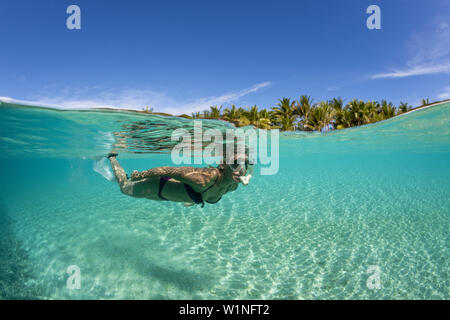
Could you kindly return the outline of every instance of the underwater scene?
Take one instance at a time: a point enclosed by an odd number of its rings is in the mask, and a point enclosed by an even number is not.
[[[177,129],[193,130],[193,120],[113,110],[61,110],[4,103],[0,107],[0,299],[449,299],[450,217],[450,102],[436,105],[372,124],[328,132],[281,132],[279,139],[279,171],[272,175],[261,175],[257,163],[250,183],[228,193],[218,203],[187,207],[180,203],[133,198],[121,193],[106,156],[114,148],[118,154],[117,159],[128,174],[161,166],[174,166],[170,156],[172,132]],[[203,128],[225,130],[234,128],[231,124],[216,120],[202,120]],[[79,268],[80,288],[68,286],[71,265]],[[371,286],[374,270],[379,275],[379,287]]]

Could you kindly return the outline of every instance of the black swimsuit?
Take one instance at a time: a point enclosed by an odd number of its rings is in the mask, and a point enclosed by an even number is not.
[[[202,209],[204,206],[204,201],[202,197],[202,193],[203,193],[210,189],[214,184],[212,185],[201,193],[195,191],[189,184],[183,183],[185,188],[186,192],[193,202],[197,204],[202,204]],[[161,176],[160,181],[158,193],[158,197],[162,200],[168,201],[168,199],[162,196],[162,190],[166,182],[172,178],[168,176]],[[221,200],[221,196],[217,201],[213,202],[206,201],[207,203],[214,204]]]

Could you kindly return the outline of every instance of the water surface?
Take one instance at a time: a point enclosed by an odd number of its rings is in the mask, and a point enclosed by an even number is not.
[[[127,172],[171,164],[167,149],[174,145],[170,140],[171,130],[178,128],[192,129],[192,120],[143,115],[130,112],[62,111],[1,103],[0,110],[0,241],[1,248],[0,298],[79,299],[449,299],[450,161],[450,104],[435,106],[375,124],[322,134],[288,133],[280,135],[280,170],[275,176],[254,176],[249,185],[225,196],[218,204],[187,208],[179,204],[136,199],[121,194],[117,184],[107,180],[94,170],[95,161],[113,146],[119,149],[119,160]],[[81,270],[81,290],[71,290],[66,287],[66,268],[76,264]],[[367,288],[368,266],[377,265],[381,272],[381,290]],[[225,130],[231,126],[220,121],[204,121],[204,127]]]

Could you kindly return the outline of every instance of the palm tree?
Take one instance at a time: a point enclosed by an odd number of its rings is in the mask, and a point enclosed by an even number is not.
[[[230,109],[228,108],[225,109],[223,113],[223,118],[230,121],[237,120],[239,119],[240,113],[238,109],[237,110],[235,105],[232,105]]]
[[[252,124],[257,124],[257,123],[259,119],[259,114],[258,109],[256,105],[254,105],[254,106],[243,112],[243,116],[247,118],[250,122]]]
[[[227,108],[221,113],[223,107],[211,106],[210,110],[206,110],[201,113],[197,112],[192,113],[192,118],[201,118],[205,119],[210,118],[216,119],[221,118],[234,123],[238,127],[252,124],[259,128],[268,129],[279,128],[282,130],[293,130],[297,127],[300,130],[316,130],[320,131],[327,130],[331,128],[339,129],[371,123],[389,118],[412,109],[407,103],[401,102],[398,109],[390,102],[383,100],[380,103],[376,101],[364,101],[354,99],[344,106],[343,98],[334,98],[328,101],[323,101],[317,104],[313,104],[313,100],[310,96],[302,95],[297,102],[287,98],[280,99],[277,105],[270,110],[264,109],[259,110],[256,105],[245,109],[232,105],[231,108]],[[428,99],[422,99],[423,105],[430,104]]]
[[[350,103],[346,105],[346,109],[349,113],[350,120],[351,122],[351,126],[360,125],[365,124],[370,122],[368,107],[367,110],[365,104],[362,100],[358,100],[354,99]]]
[[[324,122],[323,109],[319,106],[315,106],[311,111],[309,116],[304,124],[305,127],[310,129],[312,130],[316,130],[320,132],[324,126]]]
[[[309,96],[305,95],[301,95],[299,100],[295,108],[294,113],[297,115],[301,118],[299,127],[301,128],[305,128],[305,125],[313,107],[313,99]]]
[[[345,108],[341,110],[342,111],[336,113],[335,116],[335,128],[338,129],[348,128],[354,125],[352,123],[352,115],[350,111],[347,109]]]
[[[323,129],[328,130],[331,123],[333,119],[334,111],[331,105],[328,101],[322,101],[312,109],[309,116],[306,120],[305,126],[313,130],[322,131]]]
[[[389,104],[386,100],[382,100],[381,105],[381,111],[383,118],[381,119],[387,119],[392,117],[395,116],[396,112],[396,108],[390,101]]]
[[[330,105],[334,110],[339,111],[343,109],[343,99],[340,97],[336,98],[334,98],[331,100],[329,102]]]
[[[202,116],[204,119],[209,119],[211,116],[210,111],[206,110],[204,110]]]
[[[332,123],[334,128],[336,128],[339,122],[339,125],[342,121],[343,113],[344,102],[343,104],[343,99],[339,97],[340,98],[333,98],[333,99],[329,101],[329,103],[333,111],[333,116]]]
[[[422,99],[422,105],[424,106],[429,104],[429,100],[427,97],[426,99]]]
[[[282,116],[277,119],[278,124],[279,122],[280,128],[281,130],[286,131],[290,131],[294,129],[294,123],[295,119],[294,117]]]
[[[262,110],[258,111],[258,120],[256,124],[256,126],[262,129],[270,129],[272,125],[271,117],[270,112],[269,112],[265,109],[260,109]]]
[[[244,108],[240,107],[237,109],[238,118],[240,118],[244,117],[244,114],[246,110]]]
[[[294,123],[296,116],[294,113],[294,109],[295,101],[291,102],[289,98],[284,98],[279,100],[278,106],[273,108],[272,113],[275,120],[280,126],[282,130],[292,130],[294,127]]]
[[[376,122],[382,119],[380,115],[381,111],[379,102],[375,101],[367,101],[364,106],[363,111],[363,112],[365,116],[365,123],[371,123]]]
[[[321,103],[320,101],[319,107],[323,109],[323,116],[324,128],[329,131],[329,127],[333,120],[335,112],[331,104],[327,101],[322,101]]]
[[[211,106],[210,109],[210,117],[214,119],[219,119],[221,116],[221,112],[222,106],[220,107],[215,106]]]
[[[270,119],[270,115],[268,111],[266,110],[268,109],[261,109],[259,112],[259,118],[261,118]]]
[[[400,102],[398,109],[398,114],[404,113],[409,111],[413,108],[406,102]]]

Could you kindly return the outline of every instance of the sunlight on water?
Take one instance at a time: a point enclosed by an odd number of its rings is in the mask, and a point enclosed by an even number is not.
[[[343,299],[449,299],[450,161],[450,104],[438,105],[379,123],[324,134],[304,133],[283,133],[280,137],[280,171],[274,176],[256,175],[250,184],[224,196],[218,204],[187,208],[180,204],[136,199],[121,194],[101,156],[107,154],[112,146],[119,149],[119,159],[127,172],[170,164],[171,130],[182,127],[192,131],[192,120],[144,115],[128,112],[60,111],[3,104],[0,108],[0,191],[0,243],[1,247],[0,298],[77,299]],[[81,269],[81,290],[68,290],[66,268],[75,264]],[[368,266],[377,265],[381,272],[381,290],[367,288]],[[204,121],[204,127],[225,130],[231,126],[222,121]]]

